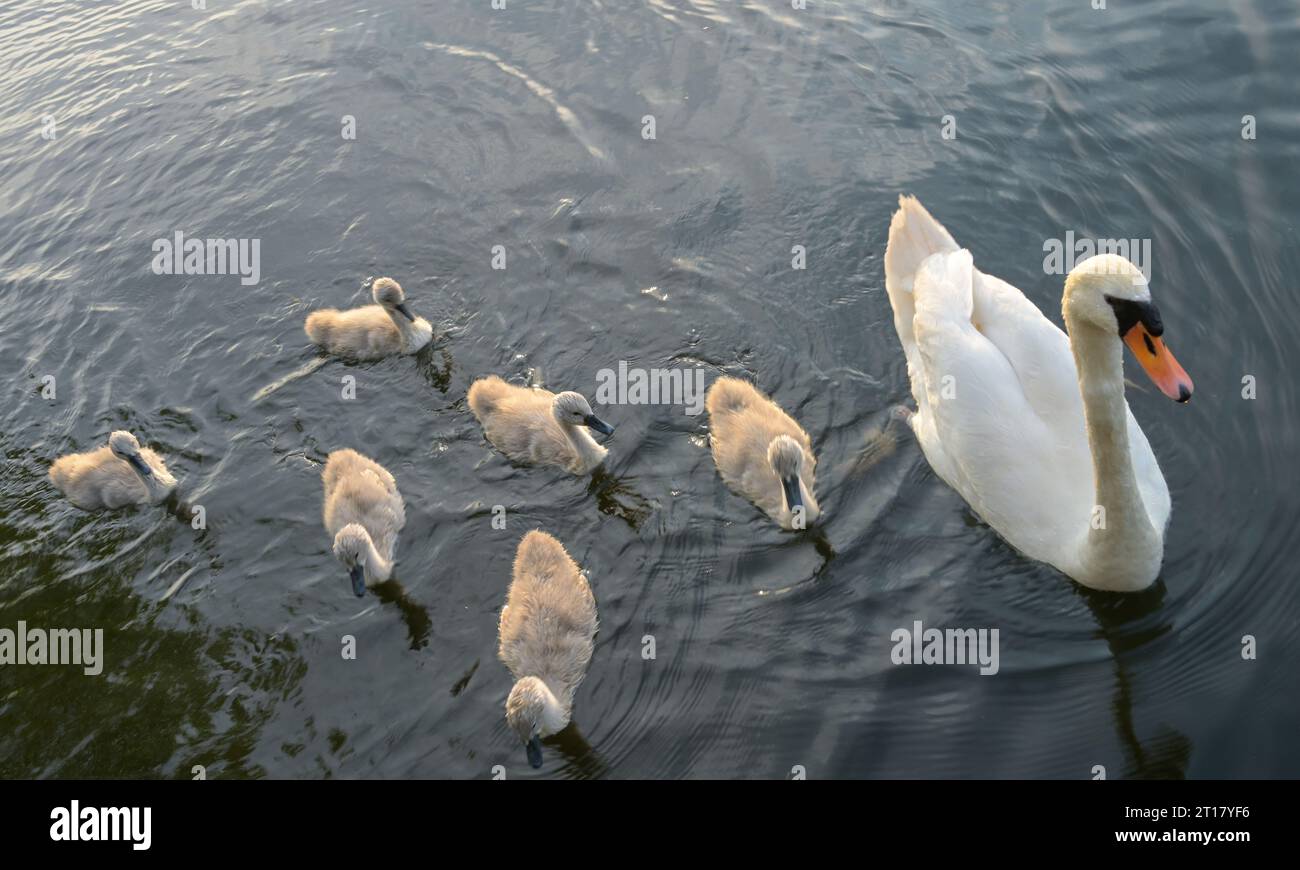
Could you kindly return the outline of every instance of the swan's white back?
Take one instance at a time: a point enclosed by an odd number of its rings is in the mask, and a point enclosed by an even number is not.
[[[404,501],[391,474],[377,462],[351,449],[340,449],[329,454],[322,476],[324,491],[323,515],[324,525],[332,538],[348,524],[358,524],[366,530],[379,553],[388,561],[394,560],[398,533],[405,524]]]
[[[332,354],[362,361],[379,359],[391,355],[416,353],[432,340],[432,327],[423,316],[409,321],[394,309],[379,303],[346,310],[329,308],[313,311],[306,320],[304,330],[312,342]],[[379,279],[374,286],[381,292],[389,288],[393,299],[399,301],[406,299],[399,285],[390,279]]]
[[[594,648],[594,638],[598,625],[596,605],[588,582],[559,541],[547,533],[535,530],[527,533],[518,546],[506,602],[499,619],[499,656],[517,680],[531,676],[541,678],[545,682],[567,713],[576,690],[586,673]]]
[[[1047,319],[1016,287],[973,268],[972,259],[914,197],[903,197],[891,223],[885,259],[886,284],[918,409],[911,422],[924,453],[937,474],[964,497],[977,514],[1020,551],[1076,577],[1080,575],[1079,544],[1093,518],[1095,483],[1077,371],[1067,335]],[[1129,410],[1127,420],[1134,473],[1153,528],[1162,534],[1171,511],[1168,489],[1146,437]]]
[[[168,471],[162,457],[149,448],[139,448],[139,455],[151,468],[155,481],[153,487],[147,486],[129,462],[114,455],[110,447],[106,445],[91,451],[59,457],[50,467],[49,474],[52,483],[76,506],[84,510],[115,509],[129,505],[154,504],[163,501],[176,485],[176,480]]]
[[[810,523],[818,518],[821,511],[814,494],[816,460],[810,438],[805,430],[770,398],[746,381],[730,377],[721,377],[711,385],[706,397],[711,451],[720,475],[729,488],[751,501],[784,528],[791,528],[792,518],[784,499],[781,480],[769,462],[768,451],[773,439],[783,435],[792,438],[802,450],[803,460],[799,474],[805,511],[804,520]]]
[[[556,394],[546,390],[510,384],[494,374],[474,382],[469,389],[467,399],[470,408],[483,427],[488,440],[511,460],[524,463],[557,466],[577,475],[584,475],[595,469],[607,456],[607,449],[598,443],[582,427],[571,427],[567,433],[553,413]]]

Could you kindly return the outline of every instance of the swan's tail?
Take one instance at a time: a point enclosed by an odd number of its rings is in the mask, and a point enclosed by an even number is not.
[[[510,392],[510,386],[498,376],[491,375],[473,382],[468,390],[467,401],[472,411],[481,422],[498,408],[502,399]]]
[[[320,347],[327,347],[330,341],[335,316],[337,312],[332,309],[322,309],[310,313],[305,321],[304,330],[310,341]]]
[[[761,399],[755,387],[748,382],[729,376],[723,376],[714,381],[706,394],[706,406],[710,416],[740,411]]]
[[[915,276],[923,261],[933,254],[956,251],[960,248],[947,230],[926,210],[914,196],[900,195],[899,206],[891,221],[885,256],[885,284],[894,314],[896,329],[906,350],[914,346],[913,325],[915,302],[912,293]]]
[[[59,491],[66,494],[71,481],[71,468],[73,464],[69,457],[58,457],[50,467],[48,473],[51,482]]]

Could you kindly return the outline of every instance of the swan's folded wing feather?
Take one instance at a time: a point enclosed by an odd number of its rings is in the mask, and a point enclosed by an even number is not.
[[[1171,511],[1171,497],[1167,484],[1148,440],[1130,409],[1127,414],[1130,449],[1139,489],[1153,527],[1162,534],[1168,524]]]
[[[906,351],[914,345],[912,330],[914,315],[913,283],[922,263],[933,254],[955,252],[959,247],[951,235],[921,204],[914,196],[900,195],[898,208],[891,219],[884,261],[885,283],[895,318],[896,329]]]
[[[1069,528],[1081,528],[1087,514],[1062,516],[1061,504],[1088,506],[1091,493],[1078,494],[1077,476],[1062,472],[1044,475],[1045,470],[1060,470],[1057,433],[1034,412],[1010,360],[971,320],[974,271],[968,250],[930,257],[919,270],[914,285],[916,308],[913,327],[924,376],[928,419],[921,420],[916,430],[936,471],[965,498],[983,520],[1004,532],[1013,546],[1039,559],[1049,548],[1043,546]]]
[[[975,328],[991,342],[1008,361],[1031,408],[1051,428],[1061,432],[1082,433],[1084,424],[1077,372],[1067,335],[1050,321],[1020,290],[999,278],[982,273],[974,268],[972,284],[972,321]]]

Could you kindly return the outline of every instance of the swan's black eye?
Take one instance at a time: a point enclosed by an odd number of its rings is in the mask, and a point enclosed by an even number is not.
[[[1139,322],[1143,324],[1151,335],[1158,337],[1163,333],[1162,321],[1158,310],[1152,303],[1130,300],[1118,299],[1105,295],[1106,300],[1111,307],[1117,319],[1119,336],[1123,336]]]

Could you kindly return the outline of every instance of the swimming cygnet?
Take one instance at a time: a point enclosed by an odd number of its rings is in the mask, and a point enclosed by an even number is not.
[[[112,432],[107,445],[88,452],[66,455],[57,459],[48,470],[51,481],[74,505],[85,510],[116,509],[128,505],[157,504],[167,499],[178,483],[168,471],[162,458],[150,448],[142,448],[133,434],[120,430]]]
[[[577,392],[552,393],[545,390],[513,385],[494,375],[473,382],[468,393],[468,402],[472,411],[483,426],[488,440],[512,460],[527,463],[559,466],[576,475],[586,475],[602,463],[607,454],[606,448],[598,444],[586,430],[593,429],[605,435],[611,435],[615,428],[596,417],[586,399]]]
[[[713,383],[706,398],[709,421],[709,437],[716,466],[728,487],[747,498],[785,529],[804,529],[822,513],[814,496],[816,460],[808,434],[772,400],[746,381],[724,376]]]
[[[528,760],[534,769],[543,765],[540,739],[563,730],[570,722],[574,693],[585,676],[592,655],[598,623],[596,606],[589,584],[559,541],[545,532],[535,530],[526,533],[518,546],[506,602],[499,619],[499,655],[516,680],[506,702],[506,721],[525,746]]]
[[[306,320],[305,331],[310,340],[330,353],[359,360],[372,360],[395,354],[414,354],[431,341],[433,332],[428,320],[414,315],[405,303],[405,295],[400,285],[390,277],[376,279],[372,287],[372,296],[376,304],[342,311],[333,308],[313,311]]]
[[[353,593],[362,598],[366,589],[388,580],[392,574],[398,533],[405,524],[404,502],[392,475],[378,463],[351,449],[340,449],[329,454],[323,473],[324,497],[323,515],[325,528],[333,537],[333,552],[349,572]]]

